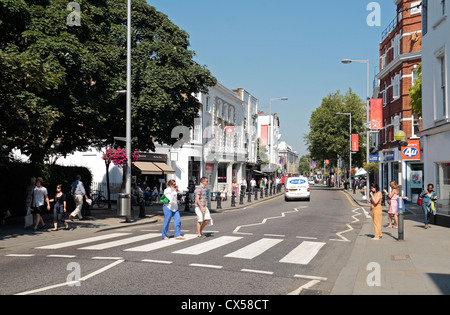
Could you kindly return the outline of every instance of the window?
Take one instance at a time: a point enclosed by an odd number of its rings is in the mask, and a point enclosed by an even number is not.
[[[422,11],[422,2],[420,1],[415,2],[411,3],[411,15],[420,14]]]
[[[439,102],[438,103],[439,108],[440,106],[440,111],[437,111],[441,114],[437,117],[442,117],[446,115],[446,71],[445,56],[441,56],[443,57],[438,58],[440,66],[440,94],[441,98]]]
[[[441,0],[440,3],[440,10],[441,16],[444,16],[446,13],[446,2],[445,0]]]
[[[401,54],[401,34],[397,34],[394,39],[393,39],[391,43],[394,50],[394,54],[393,58],[395,59],[397,57]]]
[[[400,97],[400,84],[401,74],[396,74],[394,78],[392,80],[393,91],[393,95],[392,96],[394,101]]]
[[[418,138],[417,134],[420,130],[420,120],[417,116],[413,114],[411,119],[412,123],[412,138]]]

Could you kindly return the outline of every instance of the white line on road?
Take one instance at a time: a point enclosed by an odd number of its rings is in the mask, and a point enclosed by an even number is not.
[[[258,270],[248,269],[241,269],[241,272],[245,272],[254,273],[260,274],[273,275],[273,272],[267,271]]]
[[[300,245],[290,252],[290,253],[280,260],[280,262],[285,263],[299,264],[306,265],[312,260],[319,251],[326,243],[320,242],[312,242],[304,241]]]
[[[320,282],[320,280],[313,280],[309,282],[295,290],[289,293],[288,295],[299,295],[302,291],[304,289],[308,289],[316,284]]]
[[[293,276],[296,278],[300,278],[312,280],[316,280],[327,281],[327,278],[325,277],[312,276],[306,275],[299,275],[297,274]]]
[[[148,252],[159,249],[178,244],[188,240],[196,238],[198,236],[195,234],[186,234],[188,235],[184,235],[184,240],[179,240],[175,238],[172,238],[168,240],[163,240],[153,243],[126,249],[123,251],[142,252]]]
[[[189,266],[205,268],[216,269],[221,269],[224,267],[222,266],[215,265],[199,264],[193,263],[189,265]]]
[[[33,254],[9,254],[4,256],[8,257],[32,257],[35,255]]]
[[[52,255],[46,255],[46,257],[53,258],[74,258],[77,256],[75,255],[59,255],[56,254]]]
[[[200,244],[189,247],[174,252],[172,253],[178,254],[195,255],[199,255],[215,249],[222,246],[229,244],[238,240],[242,239],[242,237],[223,236],[216,239],[214,239],[210,241],[200,243]]]
[[[80,250],[100,250],[107,249],[124,245],[132,243],[150,239],[152,238],[161,237],[161,233],[148,233],[150,234],[146,234],[133,237],[105,243],[90,246],[81,248],[78,249]]]
[[[99,241],[113,238],[128,235],[132,233],[111,233],[113,234],[109,234],[101,236],[94,237],[78,240],[61,243],[46,246],[38,247],[36,248],[39,249],[58,249],[66,247],[74,246],[87,243]]]
[[[284,240],[277,239],[273,239],[263,238],[236,251],[232,253],[225,255],[225,257],[237,258],[244,259],[252,259],[258,256],[267,250],[271,248],[279,243],[283,241]]]
[[[171,264],[174,262],[170,261],[155,260],[149,259],[143,259],[142,262],[154,263],[161,264]]]

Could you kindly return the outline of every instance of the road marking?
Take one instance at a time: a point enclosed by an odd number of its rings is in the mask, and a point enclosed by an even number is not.
[[[280,260],[280,262],[285,263],[299,264],[306,265],[312,260],[319,251],[326,243],[320,242],[312,242],[304,241],[300,245],[290,252],[290,253]]]
[[[189,266],[205,268],[216,269],[221,269],[224,267],[222,266],[213,265],[201,264],[197,264],[193,263],[189,265]]]
[[[107,257],[95,256],[97,257],[93,257],[90,259],[97,260],[120,260],[124,258],[122,257]]]
[[[55,244],[46,246],[38,247],[35,249],[58,249],[73,246],[89,243],[108,239],[114,238],[131,234],[132,233],[111,233],[113,234],[109,234],[101,236],[94,237],[78,240]]]
[[[273,272],[267,271],[256,270],[250,269],[241,269],[241,273],[242,272],[257,273],[260,274],[273,275]]]
[[[196,238],[198,236],[195,234],[186,234],[188,235],[184,235],[185,240],[177,240],[176,238],[172,238],[168,240],[163,240],[153,243],[126,249],[123,251],[142,252],[148,252],[162,248],[178,244],[188,240]]]
[[[313,286],[320,282],[320,280],[313,280],[309,282],[295,290],[289,293],[288,295],[299,295],[303,290],[304,289],[308,289]]]
[[[310,237],[296,236],[296,238],[301,239],[306,239],[317,240],[317,237]]]
[[[82,281],[85,281],[91,278],[112,268],[124,262],[124,260],[119,260],[102,268],[86,276],[79,279],[79,281],[75,281],[67,282],[62,283],[41,288],[33,290],[23,292],[15,294],[16,295],[27,295],[41,292],[64,286],[73,285]]]
[[[296,208],[292,211],[288,211],[282,212],[280,216],[265,218],[264,218],[262,222],[258,223],[251,224],[239,226],[233,231],[233,234],[242,234],[246,235],[248,233],[245,233],[239,232],[240,229],[244,227],[248,227],[252,226],[263,225],[269,220],[284,218],[286,213],[293,213],[298,212],[300,211]],[[300,209],[305,208],[307,208],[307,206],[302,206],[304,207],[299,207]]]
[[[299,275],[297,274],[293,276],[296,278],[301,278],[310,280],[314,280],[327,281],[327,278],[323,277],[314,276],[304,275]]]
[[[56,255],[48,255],[45,257],[54,258],[74,258],[77,256],[75,255],[60,255],[54,254]]]
[[[171,264],[174,262],[170,261],[155,260],[149,259],[143,259],[142,262],[154,263],[159,264]]]
[[[285,235],[271,234],[264,234],[264,236],[273,237],[285,237]]]
[[[279,243],[283,241],[284,240],[277,239],[273,239],[263,238],[251,244],[227,255],[224,256],[227,257],[245,259],[252,259],[258,256],[267,250],[271,248]]]
[[[133,237],[104,243],[99,244],[81,248],[78,249],[80,250],[101,250],[124,245],[132,243],[150,239],[152,238],[161,237],[161,233],[148,233],[150,234],[146,234]]]
[[[223,237],[218,238],[210,241],[200,243],[200,244],[185,248],[186,249],[179,250],[172,253],[178,254],[195,255],[199,255],[220,247],[229,244],[238,240],[242,239],[242,237],[223,236]]]
[[[4,256],[8,257],[32,257],[35,255],[33,254],[9,254]]]
[[[349,228],[348,229],[341,232],[336,233],[337,236],[341,238],[339,239],[331,239],[329,240],[338,241],[351,242],[350,240],[343,236],[341,235],[343,234],[354,230],[352,226],[349,224],[352,224],[361,221],[355,217],[362,215],[358,212],[357,211],[361,208],[358,208],[351,211],[355,213],[356,214],[351,217],[355,220],[345,225]]]

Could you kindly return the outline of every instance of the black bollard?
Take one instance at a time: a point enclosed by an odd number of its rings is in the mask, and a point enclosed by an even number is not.
[[[231,203],[231,207],[236,207],[235,200],[236,197],[233,190],[232,192]]]
[[[257,201],[258,199],[258,193],[256,189],[256,187],[254,192],[255,194],[254,200]]]
[[[217,205],[216,209],[222,209],[221,204],[221,199],[220,192],[218,192],[216,196]]]
[[[263,199],[264,197],[263,192],[264,194],[264,188],[260,188],[260,199]]]
[[[265,197],[268,197],[268,186],[266,186],[265,189]]]
[[[251,199],[251,194],[252,194],[250,190],[248,193],[248,198],[247,202],[251,203],[252,202]]]
[[[244,199],[244,193],[246,193],[241,190],[240,195],[240,200],[239,204],[242,205],[244,204],[243,197]]]

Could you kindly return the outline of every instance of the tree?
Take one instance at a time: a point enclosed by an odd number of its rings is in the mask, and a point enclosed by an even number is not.
[[[9,152],[16,147],[37,163],[54,154],[66,155],[76,150],[84,150],[91,146],[103,147],[114,143],[114,137],[125,134],[125,104],[123,96],[115,97],[115,91],[124,89],[126,74],[126,0],[77,1],[81,8],[81,26],[70,26],[67,22],[67,0],[0,0],[0,69],[2,73],[0,84],[0,143],[3,152]],[[133,146],[141,150],[154,149],[153,138],[170,145],[178,140],[170,138],[172,129],[177,125],[193,126],[201,104],[192,95],[199,92],[206,92],[209,86],[215,85],[216,81],[207,69],[193,61],[194,52],[189,49],[188,34],[169,21],[168,17],[147,4],[144,0],[134,0],[132,4],[132,50],[133,88],[132,92]]]
[[[349,161],[349,121],[348,116],[337,115],[337,113],[352,113],[352,133],[360,134],[360,144],[364,143],[365,138],[364,131],[364,121],[365,113],[363,108],[361,99],[350,89],[344,96],[338,91],[323,98],[321,105],[312,114],[310,120],[310,132],[305,137],[305,141],[308,147],[312,160],[322,161],[328,159],[335,162],[339,155],[347,164]],[[363,149],[353,155],[352,160],[361,162],[364,156]]]
[[[422,63],[420,63],[419,66],[416,71],[419,75],[417,76],[419,77],[414,80],[414,85],[412,85],[409,89],[410,92],[409,95],[411,99],[410,106],[411,104],[411,109],[412,113],[418,117],[422,117]]]

